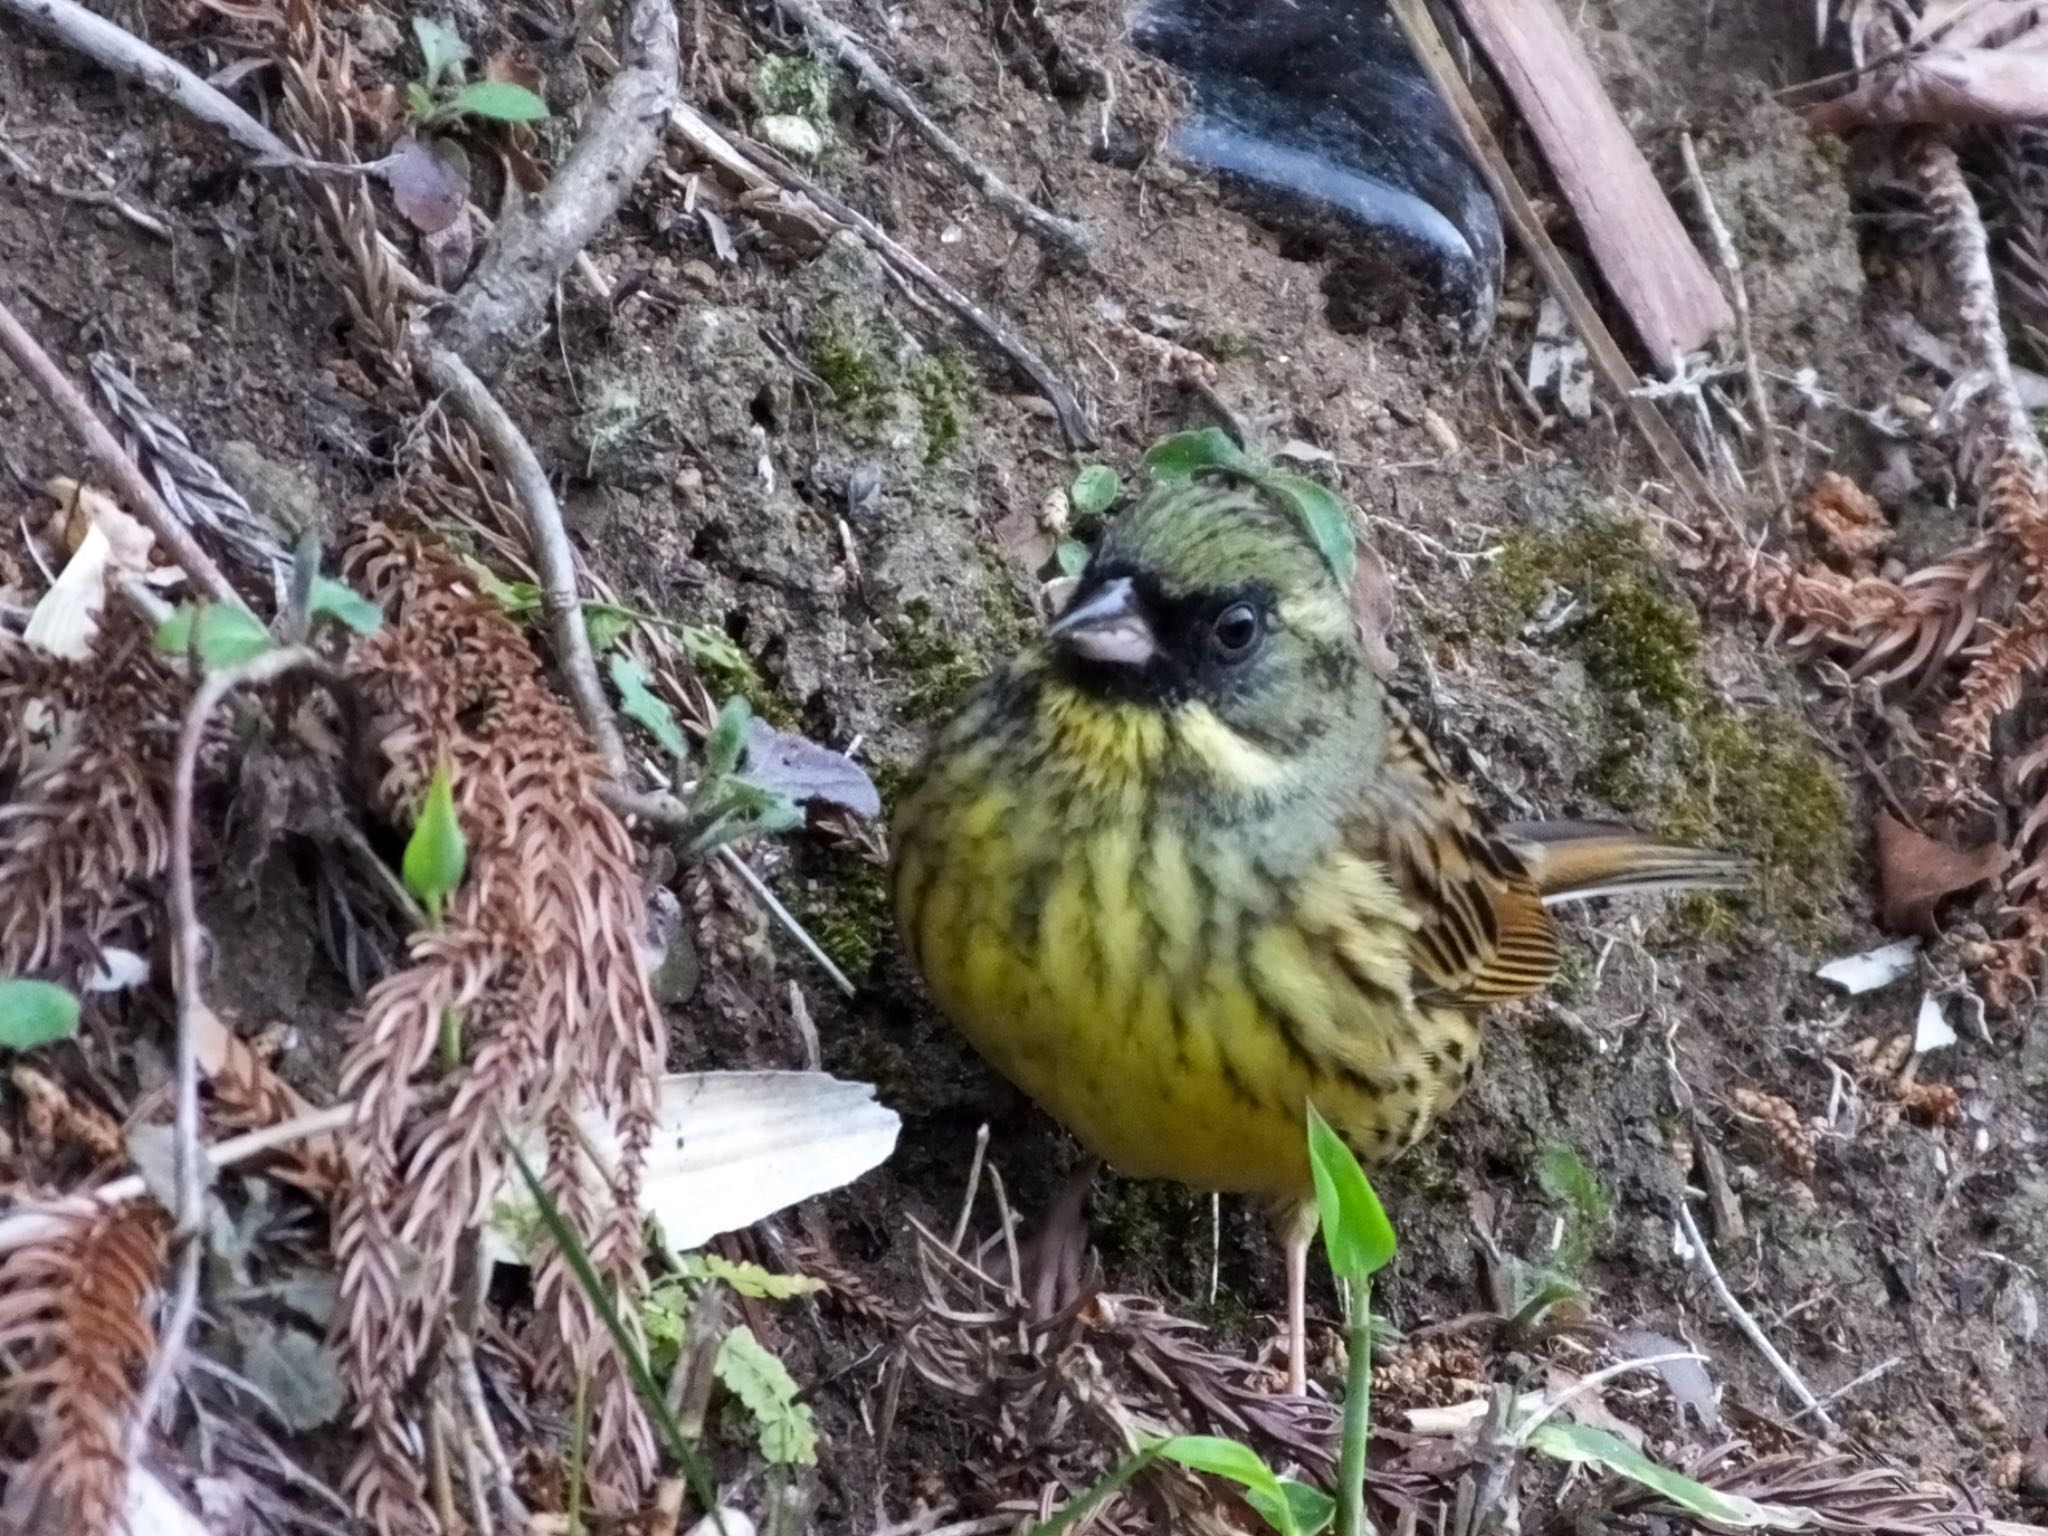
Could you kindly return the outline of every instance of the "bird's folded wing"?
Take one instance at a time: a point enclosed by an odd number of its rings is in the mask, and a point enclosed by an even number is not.
[[[1418,975],[1418,1002],[1477,1007],[1530,995],[1552,982],[1561,963],[1558,933],[1521,856],[1492,830],[1463,788],[1454,781],[1411,720],[1389,701],[1389,755],[1370,803],[1366,830],[1420,922],[1411,942],[1411,958]]]

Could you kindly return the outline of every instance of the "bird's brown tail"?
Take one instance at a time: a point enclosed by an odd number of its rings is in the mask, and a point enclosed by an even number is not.
[[[1577,821],[1511,823],[1500,830],[1524,857],[1545,906],[1611,895],[1665,891],[1738,888],[1754,883],[1755,870],[1750,861],[1737,856],[1659,842],[1621,824]]]

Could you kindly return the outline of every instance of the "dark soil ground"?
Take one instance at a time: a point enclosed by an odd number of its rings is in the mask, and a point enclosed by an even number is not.
[[[1500,327],[1481,357],[1455,362],[1415,330],[1340,335],[1326,321],[1318,264],[1159,154],[1129,168],[1098,145],[1157,141],[1175,92],[1100,6],[1043,6],[1073,56],[1105,70],[1116,94],[1063,102],[1028,76],[980,7],[903,0],[883,35],[891,62],[991,165],[1103,235],[1093,271],[1057,269],[890,119],[837,81],[822,178],[1035,339],[1094,404],[1102,447],[1077,460],[1042,411],[971,344],[906,303],[859,248],[795,249],[728,208],[738,260],[724,263],[686,204],[688,161],[653,177],[591,252],[600,272],[638,292],[610,310],[568,292],[560,329],[520,364],[511,393],[596,571],[643,607],[723,629],[755,660],[773,708],[820,741],[861,745],[886,794],[931,720],[1024,631],[1049,540],[1039,509],[1089,459],[1130,470],[1156,436],[1209,418],[1142,336],[1164,336],[1214,362],[1217,394],[1275,444],[1299,444],[1360,504],[1401,599],[1399,687],[1493,804],[1509,814],[1622,815],[1754,851],[1769,872],[1756,900],[1606,907],[1573,919],[1569,979],[1549,1000],[1498,1017],[1478,1082],[1441,1133],[1380,1180],[1404,1244],[1377,1303],[1403,1329],[1515,1304],[1532,1270],[1567,1267],[1584,1315],[1693,1342],[1710,1355],[1731,1418],[1775,1446],[1794,1408],[1681,1254],[1672,1207],[1714,1148],[1745,1228],[1716,1242],[1727,1281],[1819,1394],[1896,1362],[1832,1410],[1868,1450],[1992,1491],[2043,1424],[2048,1382],[2037,1319],[2048,1246],[2048,1057],[2030,1020],[1996,1019],[1918,1067],[1957,1101],[1915,1113],[1857,1045],[1912,1033],[1917,985],[1847,1001],[1811,976],[1825,959],[1873,946],[1865,758],[1850,695],[1795,667],[1688,575],[1690,541],[1644,489],[1652,474],[1607,404],[1583,422],[1532,412],[1507,381],[1530,349],[1539,286],[1512,256]],[[233,169],[219,141],[8,21],[0,35],[0,288],[62,359],[111,347],[231,476],[308,487],[335,526],[376,505],[404,428],[350,389],[337,295],[314,261],[309,215],[291,189]],[[1048,1199],[1074,1149],[953,1039],[896,959],[871,858],[813,837],[768,853],[762,867],[862,987],[844,1004],[736,891],[702,878],[687,889],[708,978],[674,1018],[675,1066],[797,1065],[786,983],[808,994],[830,1070],[874,1082],[905,1124],[888,1167],[781,1223],[817,1256],[902,1308],[918,1296],[910,1215],[949,1228],[982,1123],[1012,1200],[1028,1213]],[[1937,392],[1879,346],[1845,155],[1808,137],[1770,92],[1805,69],[1805,7],[1661,3],[1581,8],[1615,99],[1668,186],[1681,187],[1675,133],[1690,128],[1745,258],[1766,363],[1865,408]],[[1034,1487],[978,1422],[912,1376],[884,1455],[872,1440],[886,1327],[824,1305],[769,1320],[818,1400],[826,1446],[818,1530],[859,1531],[945,1501],[972,1515]],[[1093,1224],[1108,1286],[1155,1296],[1244,1352],[1272,1349],[1279,1257],[1256,1214],[1185,1191],[1103,1180]],[[691,98],[745,122],[771,30],[711,3],[687,9]],[[341,992],[305,930],[287,921],[229,989],[315,1038]],[[80,455],[15,375],[0,375],[0,452],[19,510]],[[1795,481],[1877,462],[1853,415],[1800,408],[1786,392]],[[122,17],[205,69],[234,57],[233,29],[213,14],[118,3]],[[1568,1203],[1539,1174],[1559,1145],[1594,1173],[1612,1212],[1561,1246]],[[365,8],[352,21],[366,76],[403,81],[402,18]],[[1956,516],[1931,489],[1893,508],[1908,540],[1938,543]],[[169,240],[34,182],[119,194],[163,220]],[[1386,1407],[1468,1399],[1481,1382],[1438,1378]],[[1743,1090],[1791,1107],[1789,1146]],[[1584,612],[1553,626],[1566,593]]]

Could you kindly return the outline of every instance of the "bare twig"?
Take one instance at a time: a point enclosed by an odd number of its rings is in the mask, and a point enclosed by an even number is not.
[[[730,845],[723,845],[717,851],[719,856],[770,914],[789,932],[828,976],[844,995],[851,997],[858,993],[855,985],[794,916],[779,900],[761,878]]]
[[[245,605],[221,571],[184,525],[172,513],[93,408],[87,397],[59,368],[6,305],[0,301],[0,349],[37,390],[87,448],[99,472],[115,487],[132,512],[147,526],[165,551],[209,597],[239,607]],[[52,5],[58,0],[37,0]]]
[[[633,0],[622,21],[622,65],[587,116],[574,149],[542,193],[530,203],[508,212],[499,222],[486,251],[443,322],[438,338],[481,375],[493,376],[539,322],[556,287],[599,230],[613,218],[659,147],[663,128],[678,97],[678,43],[675,7],[666,0]]]
[[[301,169],[310,164],[281,138],[192,71],[124,29],[71,0],[0,0],[0,10],[13,14],[105,68],[162,95],[194,117],[214,127],[256,157],[259,165]]]
[[[478,435],[519,504],[542,587],[542,605],[562,673],[581,722],[614,776],[624,777],[630,769],[624,743],[602,687],[577,593],[575,560],[558,503],[534,449],[495,396],[459,354],[416,329],[412,348],[416,367]]]
[[[1720,214],[1699,163],[1691,134],[1680,132],[1681,158],[1707,227],[1735,317],[1735,329],[1751,399],[1759,418],[1763,462],[1778,516],[1789,517],[1788,493],[1779,459],[1776,421],[1754,342],[1750,303],[1739,257],[1733,238]]]
[[[1095,446],[1094,429],[1072,388],[1033,349],[987,309],[963,292],[869,219],[784,160],[751,141],[721,141],[786,191],[798,193],[855,233],[880,255],[899,279],[917,281],[981,335],[1015,367],[1052,405],[1068,446],[1079,450]],[[720,137],[701,116],[694,117],[688,141],[702,150],[705,136]]]
[[[1093,233],[1080,223],[1053,215],[1025,198],[980,162],[922,108],[911,94],[889,74],[849,29],[824,14],[814,0],[774,0],[781,11],[804,28],[861,82],[861,86],[900,117],[994,206],[1041,241],[1071,260],[1085,263],[1096,241]]]
[[[174,1112],[175,1241],[180,1249],[172,1297],[129,1432],[137,1450],[174,1375],[196,1310],[206,1189],[212,1170],[200,1139],[199,1082],[202,1031],[211,1023],[201,991],[204,938],[198,915],[193,870],[193,806],[200,755],[214,711],[237,689],[262,685],[298,670],[327,671],[327,663],[310,648],[293,647],[274,650],[207,676],[193,697],[181,728],[175,765],[170,816],[169,899],[172,928],[173,983],[177,998]]]
[[[1528,195],[1514,175],[1508,161],[1423,0],[1390,0],[1390,9],[1410,45],[1457,118],[1466,143],[1517,238],[1572,321],[1603,381],[1618,397],[1670,479],[1701,509],[1726,514],[1709,482],[1654,403],[1640,394],[1641,380],[1545,228]]]
[[[1754,1319],[1733,1294],[1719,1270],[1682,1194],[1675,1204],[1675,1216],[1696,1263],[1727,1316],[1759,1352],[1798,1401],[1805,1413],[1811,1415],[1829,1438],[1841,1433],[1819,1400]]]
[[[69,187],[39,170],[24,157],[5,144],[0,144],[0,158],[9,162],[20,177],[33,187],[60,200],[88,206],[108,208],[139,229],[167,242],[173,239],[171,229],[162,219],[115,192],[104,189]]]

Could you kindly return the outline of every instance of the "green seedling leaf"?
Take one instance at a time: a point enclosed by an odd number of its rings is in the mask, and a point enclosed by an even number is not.
[[[1068,488],[1068,499],[1073,512],[1083,517],[1100,518],[1115,501],[1120,491],[1120,481],[1115,471],[1107,465],[1093,464],[1080,469]]]
[[[427,122],[435,116],[435,103],[432,95],[425,85],[417,81],[411,81],[406,84],[406,96],[408,113],[416,122]]]
[[[650,689],[650,677],[642,666],[628,654],[620,653],[612,656],[609,663],[610,676],[619,693],[623,712],[643,726],[674,759],[680,761],[689,757],[688,743],[669,704]]]
[[[647,1341],[652,1367],[657,1375],[665,1376],[672,1371],[683,1344],[689,1315],[693,1304],[691,1294],[683,1284],[671,1281],[655,1286],[640,1310],[641,1329]]]
[[[328,615],[359,635],[375,634],[382,625],[383,615],[377,605],[342,582],[325,576],[314,578],[307,612],[313,617]]]
[[[730,1261],[714,1253],[700,1252],[681,1256],[678,1270],[684,1279],[722,1282],[741,1295],[758,1299],[784,1300],[825,1291],[824,1283],[810,1276],[776,1273],[752,1263]]]
[[[681,642],[692,664],[701,669],[709,671],[726,680],[752,680],[755,675],[751,659],[721,630],[683,623],[674,623],[670,626]]]
[[[1311,1103],[1308,1109],[1309,1150],[1325,1244],[1333,1272],[1344,1282],[1362,1284],[1392,1259],[1396,1250],[1395,1232],[1355,1155]]]
[[[714,1372],[744,1405],[756,1422],[761,1450],[766,1460],[775,1465],[815,1465],[817,1440],[811,1408],[799,1400],[799,1388],[779,1358],[760,1343],[746,1326],[735,1326],[724,1338],[714,1361]]]
[[[583,614],[586,631],[593,650],[599,654],[610,651],[635,624],[635,616],[631,611],[610,605],[598,604],[584,604]]]
[[[466,556],[464,563],[484,593],[501,606],[510,616],[525,617],[541,607],[541,589],[536,583],[521,581],[507,581],[498,576],[480,561]]]
[[[1263,477],[1268,485],[1289,502],[1342,588],[1348,591],[1357,567],[1356,535],[1349,509],[1337,495],[1317,482],[1296,475],[1276,472]]]
[[[422,17],[414,17],[412,24],[414,35],[423,60],[423,79],[412,87],[424,96],[450,73],[465,64],[471,56],[468,46],[454,30],[443,23]]]
[[[1291,1529],[1303,1536],[1317,1536],[1334,1521],[1337,1511],[1337,1501],[1319,1489],[1292,1479],[1281,1479],[1280,1484],[1280,1502],[1274,1502],[1271,1496],[1261,1491],[1246,1489],[1246,1501],[1276,1530],[1285,1531]]]
[[[544,99],[526,87],[512,82],[486,80],[466,85],[454,95],[449,104],[451,112],[500,122],[524,123],[542,120],[551,115]]]
[[[196,605],[183,604],[159,625],[153,641],[159,650],[176,655],[196,654],[203,670],[211,671],[238,665],[270,650],[274,642],[268,630],[250,611],[237,605],[204,603]]]
[[[1292,1502],[1283,1490],[1280,1479],[1253,1450],[1237,1441],[1214,1436],[1178,1436],[1159,1443],[1155,1448],[1160,1457],[1197,1471],[1220,1477],[1240,1486],[1261,1515],[1285,1536],[1300,1536]]]
[[[1171,435],[1156,444],[1143,456],[1142,469],[1148,477],[1163,484],[1187,481],[1204,468],[1245,468],[1248,462],[1244,453],[1221,429],[1212,427]]]
[[[621,1318],[607,1286],[598,1276],[585,1247],[578,1241],[552,1196],[545,1190],[518,1144],[507,1136],[503,1145],[522,1178],[543,1225],[569,1266],[580,1289],[605,1326],[663,1446],[683,1466],[690,1490],[701,1508],[711,1510],[713,1525],[719,1536],[727,1536],[716,1486],[702,1457],[683,1432],[667,1402],[665,1390],[652,1373],[645,1349]]]
[[[1645,1487],[1673,1505],[1701,1519],[1729,1528],[1794,1530],[1807,1527],[1811,1518],[1806,1512],[1720,1492],[1657,1463],[1615,1435],[1588,1425],[1548,1420],[1536,1429],[1529,1442],[1534,1449],[1568,1463],[1589,1463],[1609,1469]]]
[[[752,716],[751,706],[745,698],[736,696],[724,704],[714,728],[705,744],[705,758],[708,777],[721,778],[734,774],[745,746],[748,722]]]
[[[1083,1521],[1104,1503],[1127,1486],[1160,1456],[1157,1446],[1143,1449],[1131,1455],[1050,1519],[1030,1529],[1027,1536],[1058,1536]]]
[[[80,1011],[80,1001],[68,990],[51,982],[17,977],[0,981],[0,1050],[24,1052],[71,1038],[76,1034]]]
[[[445,760],[436,767],[414,829],[402,856],[402,876],[409,891],[425,906],[434,925],[439,925],[443,900],[461,883],[466,867],[467,845],[453,802],[451,770]]]
[[[1091,558],[1091,552],[1088,546],[1077,540],[1063,540],[1056,546],[1055,557],[1058,568],[1063,577],[1078,579],[1084,573]]]

